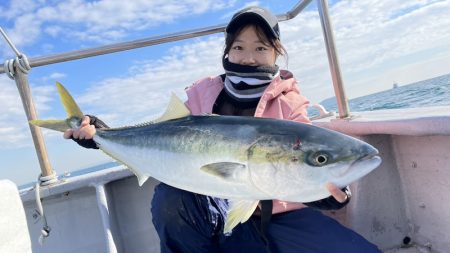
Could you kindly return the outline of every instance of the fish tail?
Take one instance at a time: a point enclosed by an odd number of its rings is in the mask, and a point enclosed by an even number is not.
[[[73,98],[61,83],[56,82],[57,89],[60,96],[61,101],[67,113],[67,119],[55,120],[56,119],[46,120],[30,120],[29,123],[33,125],[58,131],[63,132],[71,128],[78,127],[81,123],[81,121],[84,115],[76,103]]]

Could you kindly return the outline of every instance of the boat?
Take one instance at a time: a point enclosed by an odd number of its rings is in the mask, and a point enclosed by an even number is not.
[[[354,136],[371,144],[377,148],[383,161],[378,169],[350,186],[353,192],[352,201],[343,209],[325,213],[358,232],[386,253],[397,253],[450,252],[450,155],[450,106],[355,112],[350,112],[344,90],[326,0],[318,0],[318,6],[339,112],[338,117],[331,113],[321,113],[321,117],[314,118],[313,124]],[[18,190],[12,183],[4,180],[0,181],[0,200],[2,204],[0,211],[0,252],[68,253],[77,252],[89,253],[106,252],[110,253],[121,252],[133,253],[144,252],[159,252],[159,240],[151,221],[150,205],[156,180],[151,178],[140,188],[136,178],[125,166],[119,165],[102,170],[66,178],[56,177],[48,164],[47,154],[42,145],[42,135],[39,129],[31,127],[32,134],[41,166],[43,178],[36,186]],[[23,55],[6,64],[0,71],[11,75],[18,84],[28,119],[35,119],[34,108],[30,95],[26,73],[19,68],[34,67],[73,60],[216,33],[224,31],[224,25],[214,26],[101,47],[82,50],[28,60]],[[302,0],[288,12],[277,16],[281,22],[296,17],[312,0]]]

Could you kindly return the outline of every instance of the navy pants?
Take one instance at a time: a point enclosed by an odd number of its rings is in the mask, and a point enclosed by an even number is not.
[[[174,188],[162,183],[156,187],[152,202],[152,209],[153,223],[160,238],[161,248],[161,253],[190,252],[195,253],[228,252],[241,252],[249,253],[258,252],[285,253],[295,252],[308,253],[336,253],[340,252],[351,253],[371,253],[380,252],[378,248],[353,231],[343,226],[335,220],[324,215],[319,211],[309,208],[305,208],[280,214],[273,215],[267,228],[266,239],[259,231],[260,217],[254,216],[246,222],[235,227],[230,235],[223,235],[224,216],[228,205],[225,200],[197,194]]]

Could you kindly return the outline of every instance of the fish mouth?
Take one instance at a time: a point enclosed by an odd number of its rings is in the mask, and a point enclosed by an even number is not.
[[[378,155],[379,154],[378,151],[375,151],[362,157],[356,160],[355,160],[353,164],[359,162],[363,162],[367,160],[370,160],[380,158]]]
[[[360,178],[366,175],[376,168],[381,164],[382,160],[378,154],[378,150],[374,150],[374,151],[354,161],[350,166],[346,173],[347,174],[352,174],[354,178]]]
[[[338,172],[338,170],[333,173],[336,178],[339,178],[339,183],[335,182],[339,187],[343,187],[363,177],[368,174],[380,165],[382,160],[378,155],[378,150],[370,146],[369,145],[367,148],[360,157],[349,164],[345,170]]]
[[[369,145],[363,147],[363,155],[359,158],[354,161],[350,166],[350,168],[355,167],[353,166],[359,167],[363,165],[373,165],[369,167],[375,166],[374,168],[378,167],[381,161],[381,159],[379,156],[379,151],[375,148]]]

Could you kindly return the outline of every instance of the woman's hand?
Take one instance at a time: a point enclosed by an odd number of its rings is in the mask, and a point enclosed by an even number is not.
[[[348,198],[347,194],[340,189],[334,184],[329,182],[329,183],[326,184],[326,186],[328,190],[331,194],[339,203],[343,203],[347,201],[348,199]]]
[[[94,125],[90,125],[90,119],[88,116],[84,116],[82,120],[81,125],[77,128],[65,130],[63,137],[66,139],[72,139],[70,138],[77,139],[92,139],[96,132],[95,126]]]

